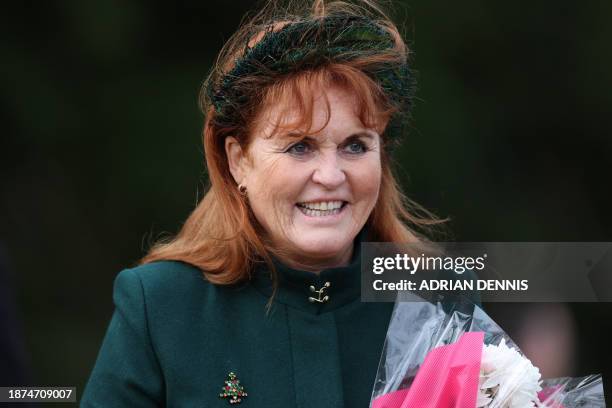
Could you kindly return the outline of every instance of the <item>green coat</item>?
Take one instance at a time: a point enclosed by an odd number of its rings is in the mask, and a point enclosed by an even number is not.
[[[266,315],[266,306],[271,294],[271,282],[267,270],[259,269],[250,283],[239,286],[217,286],[204,280],[201,271],[185,263],[170,261],[157,262],[122,271],[116,278],[113,297],[116,308],[105,337],[96,363],[81,400],[82,407],[222,407],[226,406],[255,407],[311,407],[324,408],[368,406],[393,303],[360,303],[360,265],[357,253],[350,266],[322,271],[319,275],[277,265],[281,280],[271,312]],[[232,404],[219,396],[230,372],[234,372],[248,396],[239,404]],[[325,282],[331,282],[325,293],[330,297],[326,303],[311,303],[308,298],[314,295],[309,289],[310,285],[321,288]]]

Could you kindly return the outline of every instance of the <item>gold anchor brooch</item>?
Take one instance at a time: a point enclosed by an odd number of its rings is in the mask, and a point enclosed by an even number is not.
[[[324,286],[320,288],[322,289],[316,290],[315,288],[312,284],[310,287],[310,291],[317,294],[317,297],[309,297],[309,301],[312,303],[316,302],[319,303],[324,303],[328,301],[329,300],[329,296],[328,295],[324,295],[324,291],[331,286],[330,282],[325,282]]]

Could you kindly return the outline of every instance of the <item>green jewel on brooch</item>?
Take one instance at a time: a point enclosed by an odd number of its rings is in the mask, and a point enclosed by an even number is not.
[[[220,398],[230,398],[229,400],[230,404],[237,404],[241,402],[243,397],[247,397],[247,393],[245,392],[243,387],[234,372],[230,372],[228,375],[228,380],[225,381],[225,385],[222,387],[222,391],[219,395]]]

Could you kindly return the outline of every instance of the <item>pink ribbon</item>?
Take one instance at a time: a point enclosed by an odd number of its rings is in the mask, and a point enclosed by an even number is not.
[[[469,332],[463,334],[458,341],[453,344],[437,347],[429,352],[409,388],[389,393],[376,398],[372,403],[372,408],[475,408],[476,404],[479,382],[479,375],[484,337],[484,332]]]
[[[551,408],[564,408],[562,404],[558,399],[559,394],[565,389],[562,385],[556,385],[545,388],[538,393],[538,398],[540,402],[545,403],[546,407]]]

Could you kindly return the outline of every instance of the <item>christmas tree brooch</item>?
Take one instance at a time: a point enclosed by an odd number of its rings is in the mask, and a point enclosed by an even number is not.
[[[230,398],[229,400],[230,404],[237,404],[241,402],[243,397],[247,397],[247,393],[245,392],[243,387],[234,372],[230,372],[228,375],[228,380],[225,381],[225,385],[222,387],[222,391],[219,395],[220,398]]]

